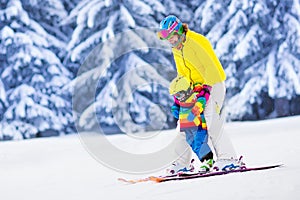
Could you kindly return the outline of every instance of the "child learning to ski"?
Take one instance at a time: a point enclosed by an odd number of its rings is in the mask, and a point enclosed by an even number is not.
[[[174,15],[169,15],[162,20],[157,34],[160,39],[168,42],[172,47],[172,51],[178,75],[183,76],[193,85],[196,83],[209,86],[209,99],[206,100],[202,115],[205,115],[206,129],[208,137],[211,142],[211,147],[214,151],[216,160],[214,167],[221,169],[231,164],[235,165],[239,165],[239,161],[236,156],[234,148],[227,134],[225,133],[219,120],[222,115],[222,110],[226,92],[225,79],[226,81],[226,74],[209,41],[206,37],[189,29],[187,24],[183,23]],[[191,151],[187,151],[184,155],[178,155],[179,159],[170,166],[170,170],[175,169],[175,171],[181,168],[185,168],[190,165]],[[178,147],[187,145],[183,138],[185,136],[181,136],[180,142],[178,142]],[[176,153],[179,152],[175,150]]]
[[[179,126],[181,132],[185,132],[187,142],[190,146],[193,151],[197,156],[202,164],[199,170],[202,171],[209,171],[213,164],[213,153],[210,148],[208,144],[208,139],[207,128],[205,119],[203,111],[207,102],[209,98],[209,93],[210,87],[206,85],[196,84],[192,85],[186,78],[182,76],[178,76],[171,82],[169,90],[170,94],[174,96],[174,103],[171,109],[174,117],[179,120]],[[193,170],[192,165],[190,168],[180,169],[176,171],[189,171]],[[177,172],[173,171],[166,171],[171,174],[176,173]]]

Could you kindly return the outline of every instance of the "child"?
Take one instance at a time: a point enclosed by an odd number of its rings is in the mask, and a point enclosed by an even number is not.
[[[208,139],[207,128],[203,111],[208,100],[210,95],[210,87],[206,85],[196,84],[191,84],[186,78],[182,76],[178,76],[171,82],[169,93],[174,96],[174,104],[171,109],[173,114],[175,118],[179,119],[180,131],[185,132],[186,136],[186,140],[192,149],[199,159],[201,161],[202,165],[199,170],[202,171],[209,171],[213,164],[213,154],[208,144]],[[174,171],[169,171],[169,173],[177,173]]]

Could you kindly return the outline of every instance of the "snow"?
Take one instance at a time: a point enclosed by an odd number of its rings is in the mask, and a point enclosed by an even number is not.
[[[124,22],[128,23],[130,27],[134,28],[136,26],[135,21],[130,13],[126,8],[127,7],[125,7],[121,5],[120,8],[120,17],[121,15],[123,19],[124,17]]]
[[[30,31],[26,31],[25,34],[32,40],[33,44],[36,44],[34,45],[39,46],[47,48],[50,46],[47,41],[45,37],[42,35],[37,34],[36,32]]]
[[[153,199],[157,200],[166,199],[179,200],[193,198],[214,200],[219,199],[233,199],[246,200],[255,199],[268,200],[297,199],[300,194],[300,184],[298,175],[300,167],[300,163],[297,159],[300,152],[299,142],[300,116],[295,117],[281,118],[264,121],[248,122],[238,122],[230,123],[225,126],[236,148],[238,154],[244,155],[244,161],[250,166],[258,166],[283,163],[284,167],[270,170],[251,172],[198,179],[160,183],[142,183],[130,185],[118,182],[116,178],[141,178],[150,174],[129,174],[118,172],[104,166],[93,158],[82,144],[78,135],[15,141],[0,142],[0,173],[1,199],[11,200],[24,199],[39,200],[66,199],[79,200],[86,199],[93,200],[106,199],[110,200]],[[123,150],[131,152],[148,153],[167,145],[170,139],[174,138],[175,130],[158,132],[153,138],[140,140],[124,135],[105,136],[109,141]],[[150,175],[160,174],[162,172],[154,172]]]
[[[49,87],[53,86],[51,87],[55,86],[58,87],[62,87],[68,83],[69,83],[70,80],[64,77],[60,76],[54,76],[51,80],[49,86]]]
[[[236,60],[244,58],[248,55],[249,55],[249,52],[253,51],[254,48],[255,50],[259,49],[259,43],[257,40],[257,34],[259,34],[259,27],[254,25],[245,36],[241,42],[236,46],[236,53],[234,56],[234,60]]]
[[[95,23],[97,19],[96,17],[99,11],[100,12],[105,5],[106,7],[105,3],[106,4],[105,2],[101,2],[96,5],[98,6],[93,6],[88,10],[90,10],[87,15],[88,15],[87,20],[87,25],[89,28],[93,28],[94,27],[94,23]]]
[[[4,85],[1,79],[0,80],[0,101],[4,102],[5,104],[6,102],[6,93]]]
[[[142,1],[127,0],[126,4],[128,4],[127,6],[135,13],[139,14],[140,15],[153,15],[154,11],[153,13],[153,8],[147,4]]]
[[[4,133],[3,135],[1,134],[0,138],[4,136],[5,137],[11,137],[12,140],[21,140],[25,138],[31,138],[35,136],[37,133],[38,131],[39,130],[30,124],[20,121],[14,120],[16,121],[14,121],[10,123],[0,123],[0,128],[3,133]]]
[[[275,70],[276,62],[275,55],[275,51],[272,51],[269,56],[268,63],[267,61],[266,67],[266,71],[268,75],[268,88],[269,88],[268,92],[270,97],[275,97],[276,93],[277,83]]]
[[[10,102],[11,101],[20,100],[29,96],[33,95],[35,93],[35,89],[32,87],[25,84],[21,84],[23,85],[18,86],[11,94],[9,97]]]
[[[204,18],[202,18],[201,25],[200,25],[202,29],[205,29],[214,21],[215,17],[212,11],[216,10],[220,10],[221,6],[220,3],[219,3],[215,1],[208,1],[205,5],[202,12],[207,14],[201,16]]]
[[[234,14],[236,11],[238,9],[244,6],[241,5],[246,2],[245,1],[241,2],[240,0],[232,0],[229,6],[228,7],[228,11],[230,14]]]
[[[78,13],[78,15],[76,21],[77,24],[82,24],[86,23],[87,19],[87,11],[91,9],[91,8],[96,6],[97,1],[89,1]]]
[[[74,29],[71,39],[68,44],[66,48],[67,50],[68,51],[69,51],[78,43],[81,32],[84,30],[85,26],[84,24],[78,24],[78,26]]]
[[[1,31],[0,29],[0,36],[1,40],[5,41],[6,40],[9,38],[12,38],[14,36],[14,32],[10,27],[6,26],[5,25]]]
[[[158,12],[165,13],[166,11],[165,7],[163,6],[161,2],[152,0],[144,0],[144,2],[153,8],[153,10],[157,11]],[[143,12],[142,14],[144,14]]]
[[[58,66],[52,64],[48,66],[50,67],[47,68],[47,72],[53,75],[59,75],[61,72],[59,68],[58,67]]]

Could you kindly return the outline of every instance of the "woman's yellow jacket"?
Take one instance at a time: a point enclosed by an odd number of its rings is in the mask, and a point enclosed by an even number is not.
[[[209,41],[209,40],[202,35],[190,30],[188,30],[186,34],[186,39],[181,50],[177,50],[176,48],[172,48],[174,58],[178,74],[184,76],[189,79],[193,83],[199,83],[206,84],[211,86],[219,82],[223,82],[226,78],[226,74]]]

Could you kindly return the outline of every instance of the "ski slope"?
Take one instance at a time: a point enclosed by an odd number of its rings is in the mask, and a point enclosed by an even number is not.
[[[21,199],[40,200],[104,200],[131,200],[135,199],[144,200],[160,200],[205,199],[213,200],[222,199],[252,200],[262,199],[266,200],[299,199],[300,195],[300,183],[299,179],[300,165],[298,158],[300,154],[300,116],[253,122],[236,122],[226,124],[226,129],[230,135],[238,154],[244,155],[244,160],[248,166],[256,166],[283,163],[284,167],[270,170],[227,175],[200,179],[195,179],[162,183],[153,183],[125,184],[117,181],[118,177],[129,178],[141,178],[150,174],[131,174],[118,172],[104,166],[95,160],[88,152],[82,144],[78,135],[73,135],[61,137],[35,139],[22,141],[0,142],[0,199],[5,200],[17,200]],[[156,146],[147,145],[139,146],[133,143],[133,139],[128,139],[128,135],[115,135],[106,137],[115,144],[130,151],[136,149],[147,152],[161,144],[155,141]],[[163,140],[174,135],[174,129],[158,133],[157,138]],[[158,174],[162,172],[153,172],[152,175]]]

